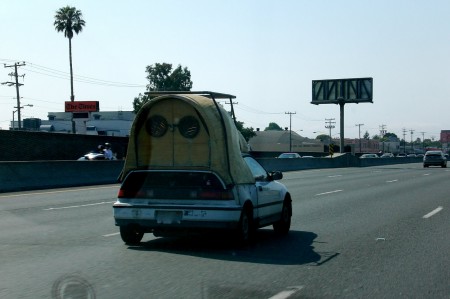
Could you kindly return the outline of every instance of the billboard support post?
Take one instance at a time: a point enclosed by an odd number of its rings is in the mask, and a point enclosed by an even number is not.
[[[319,105],[320,104],[339,104],[340,108],[340,153],[344,153],[344,105],[347,103],[363,103],[368,102],[373,103],[373,78],[369,77],[365,78],[336,79],[322,80],[312,80],[312,99],[311,104]]]

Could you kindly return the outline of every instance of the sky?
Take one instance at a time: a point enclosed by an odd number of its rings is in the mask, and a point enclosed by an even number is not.
[[[68,39],[54,29],[54,15],[59,8],[69,5],[81,10],[86,26],[72,41],[75,101],[100,101],[100,111],[131,111],[133,98],[146,91],[146,66],[158,63],[171,63],[175,69],[178,65],[189,68],[194,91],[207,90],[235,95],[235,111],[237,119],[247,127],[265,129],[272,121],[283,127],[289,127],[302,136],[313,138],[319,134],[328,134],[326,119],[334,119],[333,137],[339,137],[341,119],[339,105],[312,105],[312,80],[373,77],[373,103],[348,104],[344,106],[344,137],[358,138],[368,132],[370,136],[379,135],[382,128],[408,141],[412,138],[439,138],[440,130],[450,130],[450,1],[446,0],[349,0],[333,1],[285,0],[281,1],[255,0],[203,0],[59,1],[0,0],[0,83],[15,80],[9,75],[15,68],[3,67],[19,62],[26,62],[18,70],[19,77],[22,119],[32,117],[47,119],[48,112],[64,112],[64,102],[70,100],[69,57]],[[0,129],[8,129],[17,105],[15,86],[0,85]]]

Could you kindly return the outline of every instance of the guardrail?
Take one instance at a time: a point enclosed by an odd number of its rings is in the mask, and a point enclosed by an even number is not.
[[[0,162],[0,192],[7,192],[56,188],[116,183],[119,175],[122,170],[124,161],[119,160],[117,161],[42,161],[20,162]],[[328,168],[361,167],[396,164],[415,163],[421,162],[423,158],[397,158],[361,159],[348,154],[333,158],[306,158],[292,159],[260,158],[256,159],[268,170],[291,171],[310,169]]]

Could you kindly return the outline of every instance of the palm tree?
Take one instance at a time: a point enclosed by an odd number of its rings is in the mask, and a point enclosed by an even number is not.
[[[70,70],[71,94],[70,100],[74,102],[73,81],[72,55],[72,48],[71,41],[74,35],[74,31],[77,34],[82,31],[83,27],[85,26],[85,22],[82,18],[82,13],[74,7],[67,6],[63,7],[56,11],[54,25],[57,32],[64,32],[64,36],[69,39],[69,48]],[[72,119],[72,132],[75,133],[75,124]]]

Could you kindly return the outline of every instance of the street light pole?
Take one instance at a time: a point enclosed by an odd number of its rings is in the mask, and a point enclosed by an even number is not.
[[[25,106],[32,107],[34,106],[31,104],[27,104],[23,106],[13,107],[18,109],[14,111],[13,112],[13,118],[12,129],[15,130],[15,112],[18,112],[18,125],[19,131],[21,128],[21,124],[20,113],[20,109],[24,109]]]

